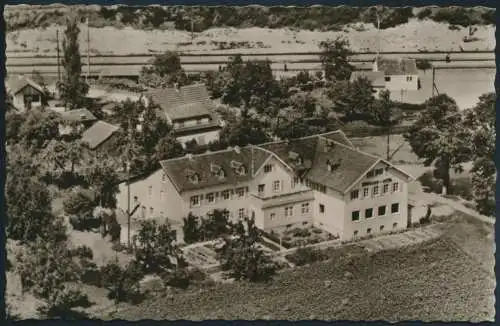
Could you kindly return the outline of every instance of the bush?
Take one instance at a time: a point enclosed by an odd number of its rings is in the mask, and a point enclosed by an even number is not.
[[[188,288],[191,283],[192,276],[186,269],[182,268],[175,268],[177,269],[165,271],[162,276],[163,281],[165,286],[169,286],[177,288],[184,289]]]
[[[307,237],[311,235],[311,233],[308,229],[302,228],[295,228],[288,232],[289,235],[290,233],[295,237]]]
[[[425,189],[426,187],[428,192],[441,193],[443,184],[441,180],[436,179],[432,171],[428,171],[423,174],[417,179]]]
[[[83,269],[81,277],[81,281],[86,284],[95,286],[100,287],[102,286],[101,278],[101,274],[99,269],[95,263],[87,261],[88,260],[83,260],[81,263],[82,270]]]
[[[417,69],[425,71],[431,69],[432,67],[432,65],[429,60],[425,59],[417,59],[416,62]]]
[[[140,266],[138,266],[134,261],[128,264],[125,269],[121,268],[117,261],[115,261],[101,267],[100,272],[100,279],[101,285],[109,290],[108,298],[113,299],[117,302],[122,302],[136,303],[140,302],[143,298],[140,287],[140,281],[143,277]]]
[[[297,266],[301,266],[312,263],[318,261],[324,260],[328,257],[321,251],[310,247],[299,247],[295,252],[291,254],[286,256],[289,261]]]
[[[74,249],[72,253],[73,255],[82,259],[88,259],[92,260],[93,258],[93,252],[91,248],[87,246],[83,245],[81,245]]]
[[[417,15],[417,18],[420,20],[422,20],[431,16],[432,12],[433,11],[429,8],[424,8],[424,9],[420,11]]]

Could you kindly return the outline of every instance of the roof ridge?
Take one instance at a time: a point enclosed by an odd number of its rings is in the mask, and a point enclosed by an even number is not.
[[[292,141],[294,141],[318,137],[322,134],[316,134],[314,135],[306,136],[297,138],[293,138],[288,140],[282,140],[267,142],[256,145],[254,146],[260,146],[274,144],[284,143],[288,143]]]
[[[192,155],[193,158],[198,157],[217,154],[220,153],[235,151],[234,150],[234,148],[225,148],[227,149],[223,149],[215,151],[208,151],[203,153],[195,154]],[[188,159],[187,155],[190,155],[188,154],[185,155],[181,157],[170,158],[170,159],[160,161],[160,163],[174,161],[178,161],[184,159]],[[247,148],[249,146],[244,146],[246,147],[242,147],[241,149]]]
[[[367,156],[378,159],[383,159],[375,155],[370,154],[366,152],[362,151],[355,147],[349,146],[345,144],[339,142],[335,140],[326,138],[325,137],[320,135],[319,137],[324,140],[326,141],[333,142],[343,147]]]

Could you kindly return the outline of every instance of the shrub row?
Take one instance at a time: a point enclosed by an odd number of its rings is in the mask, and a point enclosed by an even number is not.
[[[324,6],[318,7],[274,7],[252,6],[241,7],[229,6],[208,7],[204,6],[194,7],[187,9],[181,6],[155,7],[131,7],[102,7],[98,10],[84,7],[70,8],[82,17],[89,17],[91,25],[95,27],[110,26],[122,27],[129,26],[140,29],[155,28],[160,28],[173,25],[177,29],[198,32],[215,27],[240,27],[293,28],[311,30],[317,29],[324,30],[341,30],[342,25],[359,22],[370,23],[377,23],[375,7]],[[471,24],[495,24],[495,10],[482,8],[445,7],[432,9],[428,8],[420,11],[416,16],[420,19],[428,18],[440,22],[447,22],[453,25],[467,26]],[[11,31],[24,28],[41,28],[54,24],[64,24],[67,9],[63,8],[39,10],[34,13],[12,9],[6,11],[7,30]],[[406,23],[414,16],[411,7],[403,8],[384,8],[380,16],[381,20],[380,25],[382,29],[394,27]]]

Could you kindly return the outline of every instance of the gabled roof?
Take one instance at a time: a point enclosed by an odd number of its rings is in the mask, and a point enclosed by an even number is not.
[[[6,88],[7,92],[9,92],[14,95],[18,93],[28,85],[32,87],[41,93],[45,93],[43,87],[35,82],[29,78],[24,76],[13,76],[15,77],[8,78],[6,81]]]
[[[259,168],[270,155],[270,154],[256,147],[249,146],[238,150],[230,149],[198,155],[189,156],[162,161],[161,166],[179,192],[226,184],[234,186],[240,182],[246,182],[252,180],[252,163],[254,172]],[[210,170],[211,163],[219,166],[224,170],[225,176],[223,179]],[[235,163],[240,163],[246,168],[246,173],[240,176],[235,169]],[[199,183],[194,183],[186,176],[189,174],[197,174],[199,178]]]
[[[384,80],[385,75],[383,71],[353,71],[351,74],[350,81],[352,82],[362,77],[366,78],[372,83],[373,87],[377,88],[384,87],[385,85],[385,78]]]
[[[383,72],[387,75],[405,75],[410,74],[414,75],[418,74],[418,72],[415,59],[407,58],[392,59],[381,57],[375,60],[378,60],[378,70]]]
[[[74,122],[78,121],[85,122],[95,121],[98,119],[87,109],[74,109],[76,110],[71,110],[60,112],[58,112],[63,120],[70,122]]]
[[[152,101],[160,106],[168,117],[173,120],[181,120],[205,116],[212,116],[212,112],[213,106],[210,100],[208,90],[204,84],[194,84],[192,85],[185,86],[178,88],[171,88],[157,89],[147,92],[146,94]]]
[[[83,132],[81,140],[82,142],[86,142],[88,144],[89,148],[93,150],[99,146],[113,135],[117,131],[120,129],[118,126],[115,126],[103,121],[98,121],[93,124],[90,128]]]
[[[238,150],[225,150],[163,161],[161,163],[163,170],[169,177],[179,192],[226,184],[234,186],[240,182],[250,181],[253,177],[251,172],[257,172],[262,165],[272,156],[276,157],[296,174],[307,180],[330,188],[342,193],[346,192],[379,162],[383,162],[397,169],[389,163],[378,157],[360,151],[354,148],[343,132],[338,131],[285,141],[280,141],[245,147]],[[223,180],[211,170],[211,166],[218,166],[224,170],[226,176]],[[243,165],[248,172],[244,175],[239,175],[235,169],[235,163]],[[198,182],[192,182],[188,176],[197,175]],[[406,175],[404,171],[398,170]]]

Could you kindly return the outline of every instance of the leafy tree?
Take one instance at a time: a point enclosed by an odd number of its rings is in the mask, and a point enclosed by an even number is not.
[[[174,137],[170,136],[162,137],[158,142],[155,147],[155,161],[159,162],[163,160],[179,157],[184,155],[184,150],[182,146]]]
[[[495,109],[496,93],[488,93],[480,96],[479,101],[476,106],[464,112],[464,127],[469,130],[472,136],[472,140],[470,143],[473,162],[472,173],[472,180],[473,192],[477,207],[482,214],[489,215],[494,215],[495,209],[495,197],[496,189],[495,184],[496,170],[494,161],[496,132],[495,129]]]
[[[96,205],[95,201],[93,200],[87,195],[81,191],[73,191],[64,199],[63,203],[64,211],[70,215],[87,216],[91,214]]]
[[[200,238],[204,240],[209,240],[216,239],[228,233],[228,228],[230,224],[226,212],[228,210],[215,210],[208,213],[206,218],[202,219],[200,224],[199,231]]]
[[[168,223],[159,226],[155,220],[148,220],[146,221],[142,221],[140,228],[135,238],[137,245],[135,252],[135,259],[144,273],[160,273],[166,269],[172,268],[179,264],[182,260],[179,249],[174,242],[176,241],[175,234]]]
[[[349,80],[351,73],[353,70],[353,66],[349,64],[348,58],[352,53],[349,47],[350,45],[348,39],[339,36],[333,40],[329,39],[325,41],[320,42],[319,46],[322,52],[320,57],[325,73],[325,78],[328,80]]]
[[[116,303],[124,301],[126,302],[137,303],[141,298],[141,294],[140,281],[143,276],[140,266],[137,265],[135,261],[133,261],[127,265],[123,270],[117,260],[107,264],[107,265],[101,267],[100,271],[101,279],[101,285],[105,288],[109,290],[108,297],[115,300]]]
[[[178,85],[181,86],[189,84],[189,79],[188,77],[182,68],[180,58],[177,52],[168,51],[155,57],[151,67],[144,67],[141,71],[139,79],[140,83],[150,87],[162,87]]]
[[[218,258],[221,264],[222,270],[226,272],[229,276],[238,280],[245,279],[253,282],[266,280],[272,276],[275,272],[276,266],[266,254],[258,245],[261,234],[260,230],[256,227],[253,219],[245,219],[244,225],[241,221],[234,227],[232,236],[225,236],[224,243],[218,253]]]
[[[191,213],[189,213],[187,217],[183,218],[183,228],[184,242],[188,244],[193,243],[199,241],[201,237],[199,227],[199,218]]]
[[[372,84],[367,78],[360,77],[352,82],[338,82],[329,90],[328,94],[329,98],[333,101],[335,110],[343,115],[343,119],[347,122],[357,120],[365,120],[369,119],[375,102],[374,91]]]
[[[426,109],[421,115],[419,119],[410,128],[405,137],[410,144],[414,153],[420,158],[425,159],[424,164],[427,166],[434,164],[435,168],[435,176],[443,181],[444,193],[451,192],[450,168],[458,172],[462,170],[461,163],[466,162],[470,157],[470,153],[469,146],[470,136],[467,130],[462,127],[462,117],[454,100],[445,94],[440,94],[427,100],[425,104]]]
[[[79,47],[78,36],[80,32],[77,19],[68,19],[66,25],[65,36],[62,43],[63,55],[62,59],[63,73],[63,81],[58,85],[61,94],[61,98],[64,102],[71,110],[81,108],[85,97],[89,90],[89,86],[81,79],[81,59]]]
[[[241,117],[234,118],[234,123],[227,123],[220,133],[220,138],[222,142],[232,146],[245,146],[249,144],[261,144],[269,141],[270,139],[266,131],[259,120],[255,117],[250,115],[247,110],[243,110]]]
[[[432,65],[429,60],[425,59],[417,59],[416,62],[417,69],[423,70],[424,72],[432,68]]]
[[[53,112],[48,112],[37,110],[32,110],[27,113],[25,121],[19,128],[19,139],[28,146],[32,146],[39,149],[51,140],[59,138],[59,125],[61,121],[59,116]]]
[[[87,167],[87,171],[85,174],[85,178],[89,185],[96,190],[99,196],[99,203],[101,207],[110,208],[116,208],[116,200],[115,196],[119,190],[117,185],[119,177],[118,176],[115,168],[104,158],[95,161]]]
[[[27,241],[33,241],[41,231],[50,226],[53,219],[51,208],[51,198],[46,186],[32,178],[25,176],[21,176],[14,174],[7,174],[5,197],[7,206],[7,218],[8,216],[6,231],[8,237],[16,240]]]
[[[32,243],[18,257],[18,272],[21,278],[21,283],[23,291],[31,291],[38,298],[43,300],[45,304],[40,310],[49,317],[63,316],[76,307],[85,306],[89,304],[89,299],[78,290],[69,289],[66,284],[69,282],[79,282],[81,271],[72,251],[68,249],[68,245],[67,241],[45,240],[39,238]]]
[[[243,63],[241,56],[236,56],[231,58],[226,68],[227,72],[222,75],[223,81],[220,81],[220,85],[223,103],[238,107],[242,106],[246,108],[255,108],[260,112],[264,112],[272,100],[281,96],[281,90],[278,83],[274,77],[269,61],[248,61]]]
[[[8,144],[20,142],[20,130],[22,126],[26,120],[26,115],[20,114],[15,111],[7,111],[5,115],[5,134],[6,140]]]

